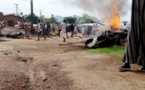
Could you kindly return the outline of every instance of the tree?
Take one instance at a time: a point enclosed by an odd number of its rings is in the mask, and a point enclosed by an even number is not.
[[[83,16],[79,18],[78,23],[79,24],[90,23],[94,23],[94,21],[90,19],[89,20],[89,15],[87,14],[83,14]]]
[[[21,11],[20,16],[23,17],[23,12],[22,13]]]
[[[74,24],[76,22],[77,18],[75,17],[65,17],[64,20],[67,21],[65,22],[70,24],[73,23]]]
[[[53,14],[52,13],[50,20],[50,24],[57,24],[57,20],[55,18]]]
[[[37,24],[38,18],[39,20],[38,15],[37,17],[34,13],[33,16],[33,23],[36,24]],[[27,15],[25,16],[27,17],[23,17],[29,22],[31,21],[31,14]]]
[[[42,20],[44,22],[48,20],[48,18],[47,18],[43,15],[42,14],[39,18],[41,22]]]
[[[24,16],[23,14],[23,18],[25,22],[26,21],[28,16],[26,13]]]

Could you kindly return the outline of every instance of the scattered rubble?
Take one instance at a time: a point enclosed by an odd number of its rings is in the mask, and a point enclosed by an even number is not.
[[[34,59],[33,57],[24,57],[18,56],[16,60],[21,62],[28,63],[32,62]]]
[[[1,32],[3,33],[0,35],[0,36],[10,38],[23,38],[25,33],[23,29],[12,27],[4,27]]]
[[[125,45],[127,38],[128,33],[126,32],[117,32],[107,31],[107,34],[103,34],[96,39],[98,40],[94,40],[97,38],[92,38],[87,40],[85,43],[85,47],[83,48],[88,49],[98,48],[109,47],[113,47],[114,45],[121,46]],[[90,47],[89,44],[92,44]]]

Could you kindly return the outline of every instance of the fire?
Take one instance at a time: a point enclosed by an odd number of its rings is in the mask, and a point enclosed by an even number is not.
[[[119,13],[117,9],[117,6],[121,0],[116,0],[113,4],[111,8],[111,12],[113,13],[111,18],[109,19],[109,23],[110,23],[113,30],[117,30],[121,29],[121,22],[120,24],[121,19]]]

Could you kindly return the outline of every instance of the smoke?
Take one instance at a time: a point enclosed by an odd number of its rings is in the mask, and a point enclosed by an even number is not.
[[[65,5],[70,5],[74,7],[74,6],[79,8],[83,10],[88,14],[89,14],[89,18],[94,19],[92,20],[97,21],[99,18],[99,20],[104,21],[108,18],[112,16],[111,9],[112,4],[116,1],[114,0],[63,0]],[[126,14],[129,10],[131,5],[130,5],[129,1],[131,0],[120,0],[122,1],[118,4],[117,8],[119,13],[121,17],[125,15],[126,15]],[[96,19],[97,17],[98,19]]]

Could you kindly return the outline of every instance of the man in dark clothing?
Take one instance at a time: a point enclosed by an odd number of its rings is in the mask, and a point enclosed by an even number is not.
[[[1,40],[2,32],[1,34],[2,27],[1,20],[0,23],[0,42]]]
[[[49,22],[46,23],[47,27],[46,30],[48,38],[49,37],[51,36],[51,29],[50,28],[51,26]]]
[[[70,26],[71,34],[71,38],[73,38],[74,32],[74,25],[72,23]]]
[[[70,31],[70,27],[68,25],[66,28],[66,37],[69,38],[68,33]]]
[[[58,26],[58,34],[60,37],[61,27],[61,23],[59,23]]]
[[[0,22],[0,37],[1,35],[1,31],[2,27],[1,20]]]
[[[128,37],[128,41],[126,47],[126,51],[123,59],[123,63],[124,62],[126,63],[118,70],[123,71],[127,71],[131,70],[131,68],[130,64],[137,64],[142,66],[143,67],[139,70],[141,71],[145,71],[145,11],[144,13],[145,9],[145,0],[133,0],[132,7],[132,8],[131,29]]]

